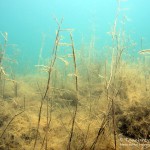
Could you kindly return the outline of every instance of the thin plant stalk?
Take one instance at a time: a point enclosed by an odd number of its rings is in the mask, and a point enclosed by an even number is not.
[[[71,128],[69,140],[68,144],[68,148],[66,149],[70,150],[71,148],[71,144],[73,136],[75,123],[77,113],[78,107],[78,82],[77,69],[76,60],[75,51],[73,39],[71,31],[70,33],[70,37],[72,45],[72,51],[73,57],[74,67],[75,71],[74,69],[75,73],[75,80],[76,94],[77,97],[75,105],[75,110],[73,116]]]
[[[57,52],[59,39],[59,34],[61,26],[63,19],[62,19],[60,23],[59,25],[58,23],[58,29],[56,35],[55,41],[53,49],[53,52],[54,58],[53,58],[49,67],[48,73],[48,77],[47,81],[46,88],[44,95],[41,101],[39,113],[38,122],[37,128],[35,141],[34,144],[33,150],[35,150],[36,145],[37,141],[39,128],[40,126],[41,114],[44,100],[46,99],[50,86],[51,76],[52,70],[54,66],[57,56]],[[48,124],[47,125],[48,127]],[[46,135],[47,137],[47,134]]]

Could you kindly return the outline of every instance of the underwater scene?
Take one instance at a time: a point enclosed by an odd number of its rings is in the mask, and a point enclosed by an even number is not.
[[[150,17],[150,0],[60,0],[0,0],[0,150],[150,150]]]

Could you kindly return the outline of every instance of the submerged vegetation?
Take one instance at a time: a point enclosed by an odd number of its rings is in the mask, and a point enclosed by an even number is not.
[[[14,149],[15,150],[61,150],[65,149],[70,150],[112,150],[120,149],[127,150],[148,149],[150,146],[150,70],[149,65],[150,63],[149,50],[141,50],[137,59],[133,58],[128,52],[134,49],[134,43],[130,40],[123,27],[118,29],[117,27],[118,21],[119,9],[118,9],[112,30],[110,33],[112,40],[111,46],[106,46],[105,51],[101,51],[100,57],[97,53],[93,39],[89,45],[83,44],[78,52],[75,48],[75,42],[73,38],[73,29],[66,29],[62,28],[63,19],[59,22],[56,18],[55,20],[58,26],[51,57],[47,63],[44,57],[42,60],[42,50],[40,53],[38,65],[36,65],[37,73],[26,76],[17,76],[15,81],[12,75],[13,73],[9,70],[10,58],[6,64],[7,33],[1,33],[1,38],[5,41],[0,43],[0,150]],[[63,35],[68,36],[67,43],[62,37]]]

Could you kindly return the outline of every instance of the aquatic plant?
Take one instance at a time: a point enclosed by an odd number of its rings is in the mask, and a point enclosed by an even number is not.
[[[37,133],[34,145],[34,149],[35,149],[38,136],[38,132],[40,124],[41,114],[42,109],[44,100],[48,101],[47,102],[47,128],[45,136],[43,140],[42,148],[44,145],[44,141],[46,141],[45,146],[46,150],[47,148],[47,137],[48,131],[50,124],[51,118],[49,121],[49,111],[48,107],[49,103],[48,92],[49,92],[51,79],[52,71],[54,67],[56,60],[59,59],[66,63],[66,62],[67,61],[60,57],[57,57],[57,54],[58,46],[71,46],[72,51],[72,55],[74,64],[74,69],[75,83],[76,95],[76,99],[74,101],[75,109],[72,121],[71,131],[70,132],[70,136],[68,144],[68,149],[70,150],[71,146],[71,143],[74,131],[74,127],[76,116],[78,105],[78,82],[77,69],[76,60],[74,44],[72,35],[71,31],[73,30],[69,29],[61,29],[61,25],[63,20],[63,18],[60,23],[55,19],[57,23],[58,27],[58,28],[55,41],[54,44],[53,53],[53,57],[52,59],[49,67],[42,66],[43,67],[48,69],[45,70],[48,72],[48,77],[46,87],[46,89],[42,97],[39,113],[39,116],[37,129]],[[69,35],[71,40],[71,44],[64,43],[60,43],[60,32],[62,32],[65,31],[69,32]],[[42,67],[41,66],[42,65],[38,65],[38,67]]]
[[[3,37],[4,41],[4,43],[0,43],[0,84],[1,82],[0,87],[0,92],[2,97],[4,97],[4,90],[5,86],[4,88],[5,84],[5,78],[7,75],[5,72],[3,65],[3,61],[5,54],[7,43],[7,37],[8,39],[7,35],[8,36],[7,32],[2,33],[1,31],[1,36]]]
[[[139,51],[139,54],[150,54],[150,49],[147,49]]]
[[[6,68],[11,67],[9,66],[10,62],[13,62],[14,64],[15,61],[11,59],[7,58],[6,53],[7,44],[8,38],[8,34],[7,32],[1,33],[3,32],[0,32],[3,40],[5,41],[1,42],[0,40],[0,93],[3,98],[5,98],[5,91],[6,81],[13,83],[14,87],[13,89],[14,93],[14,94],[17,98],[18,85],[17,81],[14,79],[9,77],[9,73],[7,72],[6,74]],[[6,59],[9,63],[8,66],[5,65]],[[13,74],[12,71],[11,73]]]
[[[44,143],[45,139],[46,141],[45,149],[46,148],[47,150],[47,135],[50,123],[50,121],[48,119],[49,114],[48,113],[49,109],[48,111],[48,102],[49,98],[47,96],[50,86],[51,76],[52,70],[54,66],[57,56],[57,52],[59,39],[59,34],[61,27],[61,25],[63,20],[63,18],[59,24],[57,21],[56,19],[56,21],[58,24],[58,28],[54,44],[53,51],[53,57],[52,59],[49,67],[47,67],[48,77],[45,91],[43,95],[42,96],[40,107],[39,111],[39,115],[37,129],[36,136],[34,144],[34,148],[32,149],[35,149],[37,141],[39,129],[40,126],[41,114],[44,100],[48,101],[47,102],[47,128],[43,143]]]

